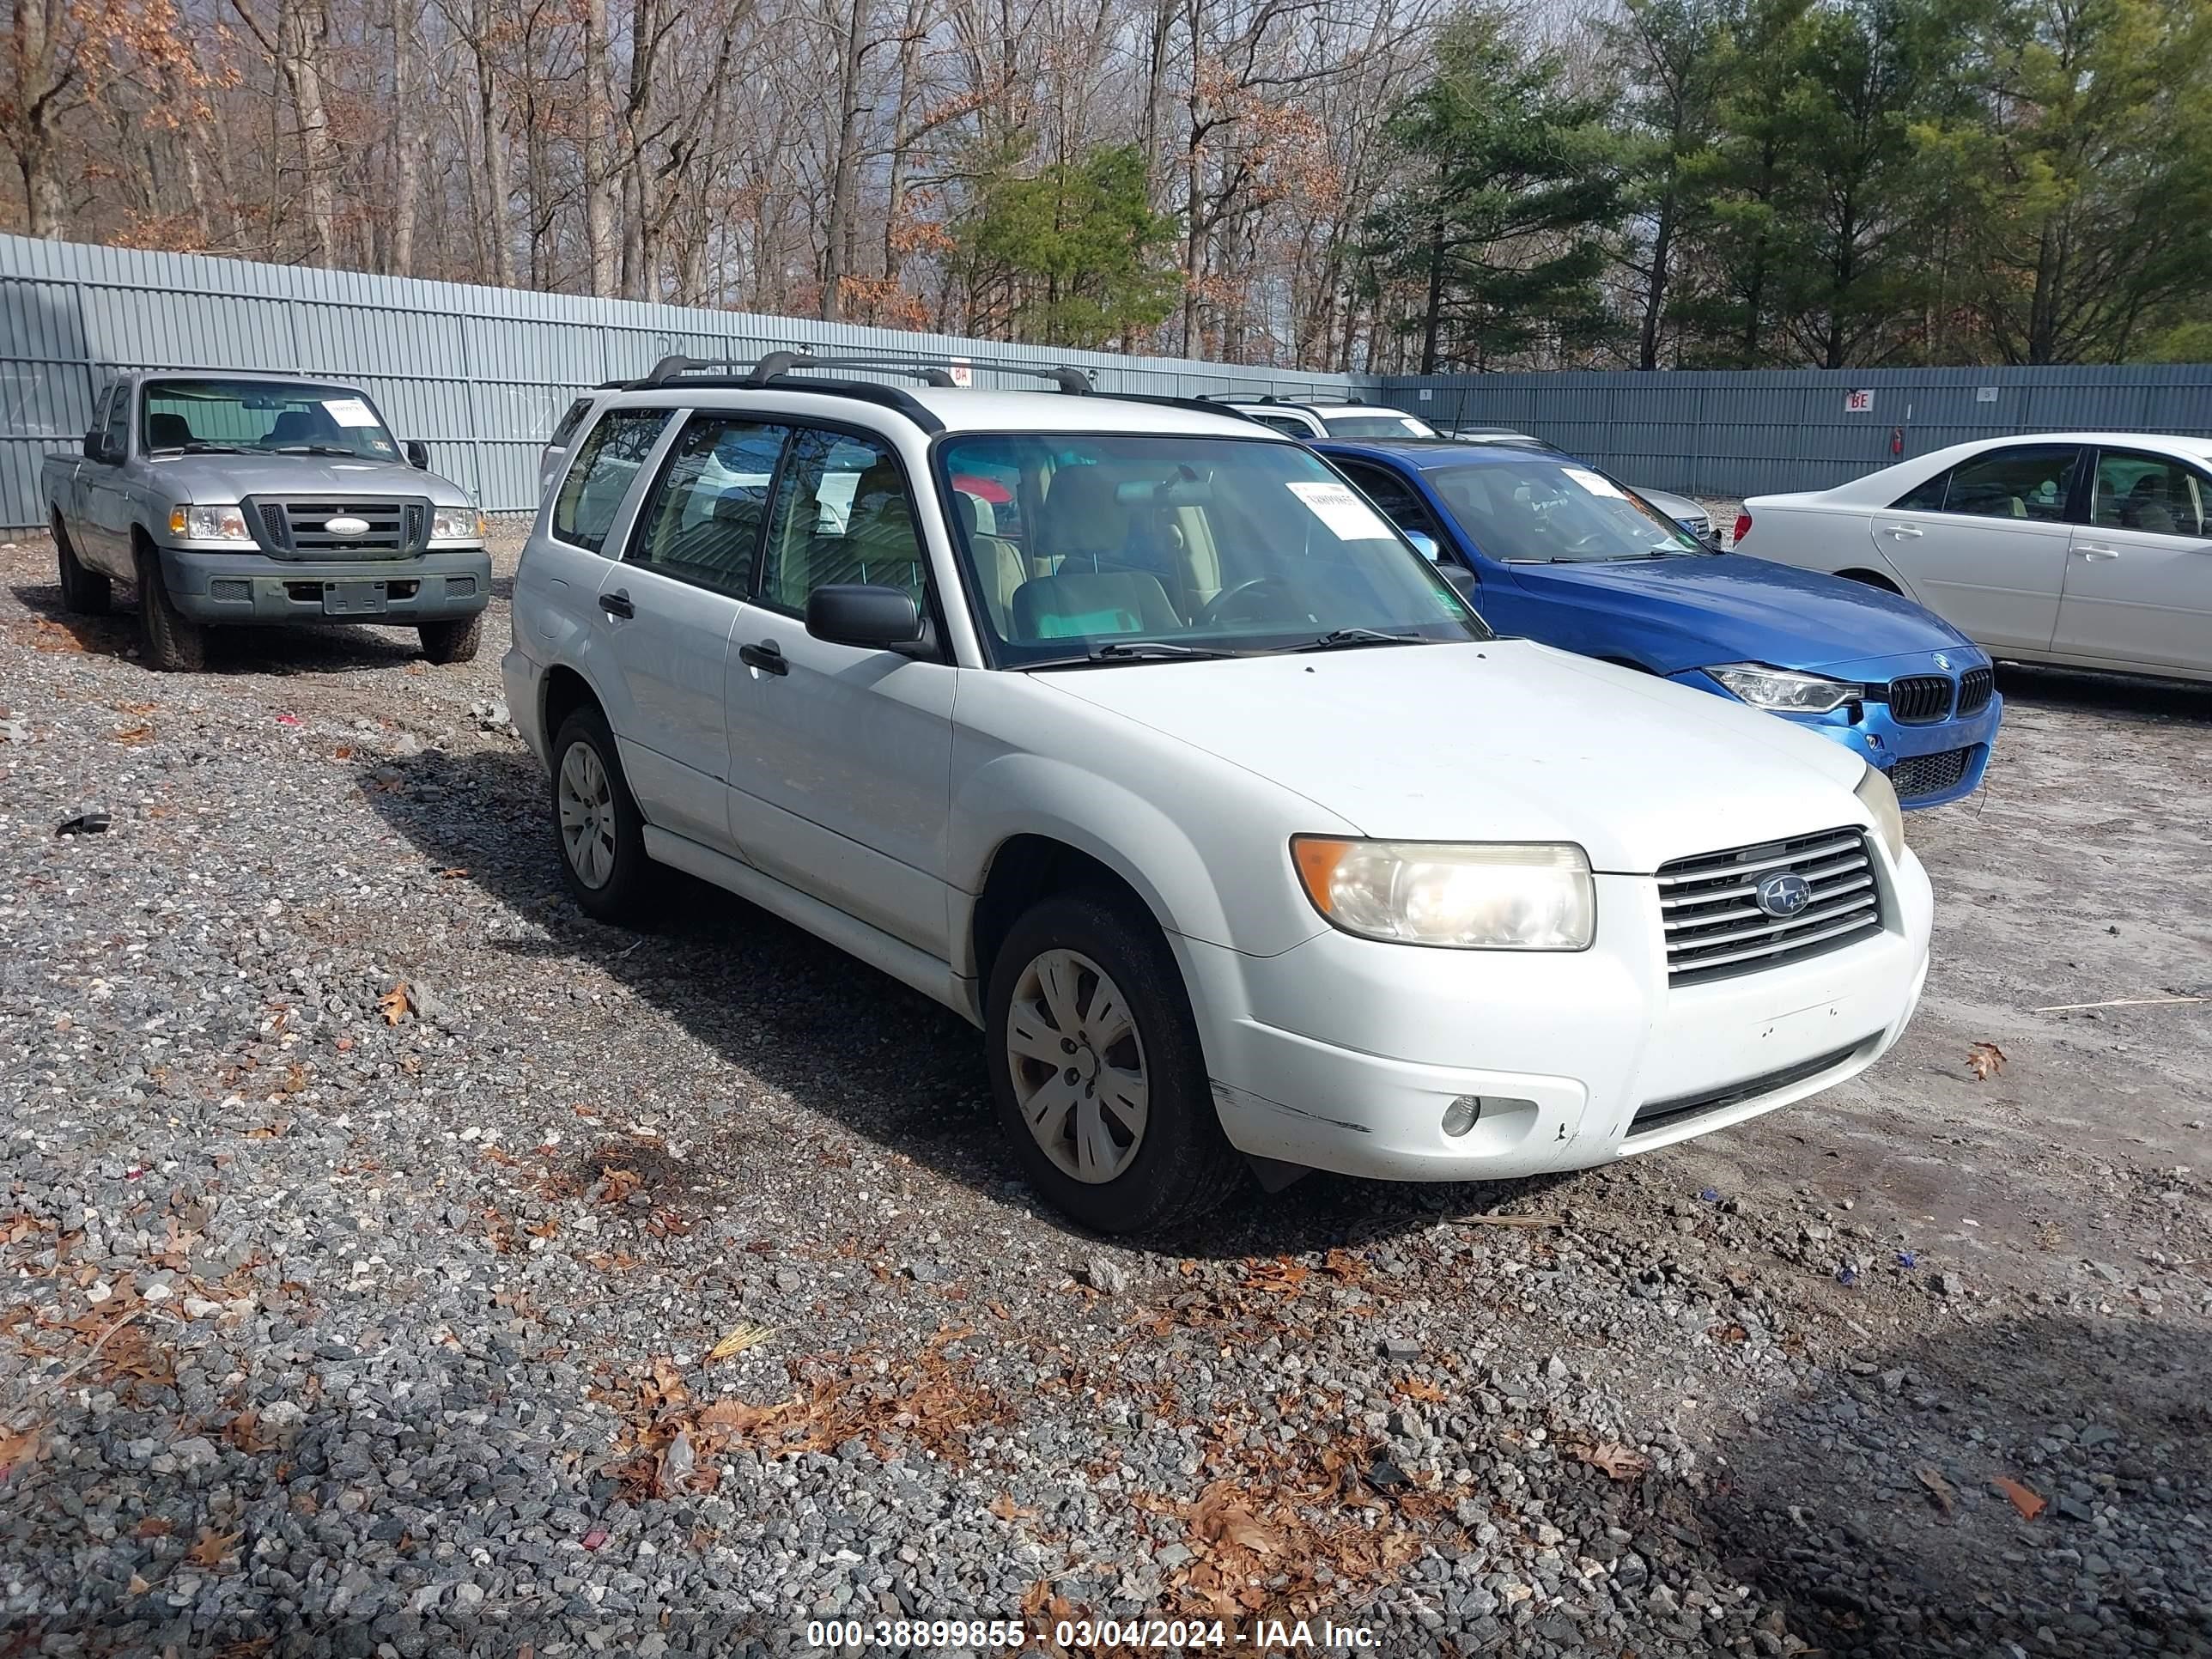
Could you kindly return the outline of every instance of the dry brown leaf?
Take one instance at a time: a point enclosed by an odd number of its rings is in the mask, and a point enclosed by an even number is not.
[[[134,1536],[143,1540],[155,1538],[167,1535],[174,1530],[174,1523],[165,1516],[150,1516],[141,1520],[134,1529]]]
[[[743,1322],[731,1329],[708,1351],[708,1358],[710,1364],[725,1361],[760,1345],[773,1334],[772,1328],[750,1322]]]
[[[2008,1499],[2024,1519],[2032,1522],[2037,1519],[2048,1505],[2046,1500],[2025,1485],[2008,1477],[1998,1476],[1993,1479],[1992,1485],[1997,1492]]]
[[[155,734],[155,729],[149,722],[140,721],[130,726],[118,728],[112,732],[112,740],[129,745],[139,745],[151,740]]]
[[[37,1458],[40,1448],[40,1431],[36,1426],[19,1431],[0,1431],[0,1480],[7,1480],[19,1467],[26,1468]]]
[[[470,873],[468,868],[457,866],[441,869],[437,873],[441,880],[453,880],[466,878]]]
[[[204,1527],[197,1541],[187,1553],[188,1558],[198,1565],[209,1569],[217,1569],[235,1547],[243,1536],[242,1531],[222,1534]]]
[[[1244,1283],[1247,1288],[1278,1294],[1294,1293],[1309,1275],[1309,1269],[1284,1257],[1272,1261],[1252,1261],[1244,1265]]]
[[[1204,1542],[1229,1544],[1268,1555],[1280,1553],[1284,1541],[1280,1534],[1263,1525],[1253,1513],[1233,1481],[1217,1481],[1204,1490],[1188,1513],[1188,1524],[1194,1534]]]
[[[1916,1466],[1915,1474],[1942,1513],[1948,1516],[1954,1512],[1956,1495],[1941,1474],[1929,1465]]]
[[[1966,1065],[1977,1080],[1984,1081],[2003,1067],[2008,1058],[1998,1046],[1992,1042],[1976,1041],[1971,1046]]]
[[[1627,1481],[1640,1478],[1653,1468],[1652,1461],[1644,1454],[1618,1443],[1608,1441],[1570,1448],[1571,1454],[1579,1461],[1599,1470],[1615,1481]]]
[[[378,1000],[378,1006],[389,1026],[397,1026],[413,1006],[408,985],[401,981]]]
[[[1038,1511],[1017,1504],[1009,1494],[1001,1493],[993,1500],[988,1507],[991,1513],[997,1518],[1009,1523],[1020,1520],[1032,1520],[1036,1518]]]

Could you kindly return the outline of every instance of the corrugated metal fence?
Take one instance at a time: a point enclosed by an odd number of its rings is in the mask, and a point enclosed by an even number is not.
[[[37,472],[45,453],[76,447],[91,420],[94,394],[119,368],[260,369],[340,378],[367,387],[401,438],[427,441],[434,465],[495,512],[536,507],[536,454],[577,390],[642,373],[664,355],[749,358],[781,348],[930,361],[968,358],[978,386],[1037,386],[1036,380],[994,372],[994,365],[1075,366],[1093,371],[1102,389],[1192,395],[1206,392],[1342,398],[1352,384],[1345,376],[1032,348],[846,325],[42,241],[0,235],[0,525],[23,528],[45,522]]]
[[[434,465],[494,512],[535,506],[535,453],[576,390],[641,372],[668,353],[744,358],[791,347],[929,361],[970,359],[977,385],[1036,385],[993,365],[1084,367],[1106,391],[1381,398],[1437,422],[1504,425],[1536,434],[1639,483],[1729,496],[1835,483],[1889,462],[1893,432],[1907,455],[1972,436],[2072,428],[2212,432],[2212,366],[1987,369],[1553,374],[1367,378],[1023,347],[846,325],[0,237],[0,524],[21,527],[44,522],[37,473],[41,456],[79,443],[97,390],[117,368],[264,369],[341,378],[367,386],[402,437],[428,441]]]
[[[1729,496],[1832,486],[1906,457],[1969,439],[2049,430],[2140,430],[2183,434],[2212,434],[2212,365],[2122,367],[1565,373],[1387,378],[1370,393],[1440,426],[1493,425],[1524,430],[1588,459],[1628,481],[1680,491]]]

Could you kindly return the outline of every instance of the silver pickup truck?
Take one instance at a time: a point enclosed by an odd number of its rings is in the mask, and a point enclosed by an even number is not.
[[[100,395],[80,454],[48,455],[41,470],[66,609],[85,614],[107,610],[112,579],[136,586],[148,660],[164,669],[201,668],[209,626],[328,621],[414,625],[430,661],[464,662],[477,653],[491,582],[483,516],[456,484],[429,471],[424,446],[398,443],[366,392],[346,385],[269,374],[147,371],[124,374]]]

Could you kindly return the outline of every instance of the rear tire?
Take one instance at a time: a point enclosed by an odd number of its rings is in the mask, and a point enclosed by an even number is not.
[[[60,518],[56,514],[52,527],[56,546],[64,609],[73,614],[93,616],[105,615],[109,611],[112,598],[112,581],[106,575],[90,570],[78,559]]]
[[[987,1052],[1000,1122],[1031,1185],[1058,1208],[1088,1228],[1107,1234],[1160,1233],[1187,1224],[1215,1207],[1243,1182],[1244,1168],[1221,1129],[1188,994],[1172,955],[1154,921],[1118,896],[1084,890],[1047,897],[1017,921],[996,955],[987,998]]]
[[[167,592],[158,557],[149,549],[139,548],[136,560],[139,606],[145,656],[149,665],[167,672],[198,672],[204,669],[206,629],[178,611]]]
[[[418,623],[417,630],[423,657],[431,663],[441,665],[467,662],[477,656],[483,632],[483,611],[465,618]]]
[[[643,819],[622,772],[616,743],[604,715],[595,705],[573,710],[564,720],[553,742],[550,795],[554,838],[563,878],[580,906],[596,920],[618,926],[635,926],[649,919],[659,882],[659,868],[652,864],[642,841]]]

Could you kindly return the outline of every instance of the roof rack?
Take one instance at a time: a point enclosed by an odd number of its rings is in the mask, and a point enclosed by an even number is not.
[[[1118,401],[1127,401],[1181,409],[1245,420],[1252,423],[1264,425],[1258,418],[1226,404],[1212,401],[1205,398],[1127,392],[1098,392],[1094,395]]]

